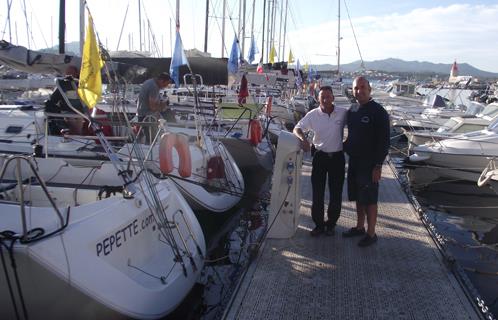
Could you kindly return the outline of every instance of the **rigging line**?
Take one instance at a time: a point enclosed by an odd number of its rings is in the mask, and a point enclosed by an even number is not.
[[[34,18],[36,23],[39,31],[44,43],[45,43],[45,47],[48,48],[49,46],[45,37],[45,35],[43,31],[42,31],[43,29],[38,19],[36,14],[35,13]],[[31,30],[30,34],[34,44],[34,47],[36,47],[35,39],[33,35],[33,29],[31,26],[30,30]],[[28,0],[28,4],[32,12],[35,12],[30,1]]]
[[[118,40],[118,41],[116,48],[116,52],[117,50],[118,52],[120,43],[124,28],[126,20],[129,7],[129,1],[126,8],[124,19],[123,17],[123,22],[120,33]]]
[[[4,238],[2,234],[0,234],[0,256],[8,288],[10,297],[11,297],[12,303],[16,317],[16,319],[20,319],[19,312],[14,294],[10,277],[8,271],[2,247],[5,246],[6,249],[9,250],[9,248],[6,244],[2,243],[4,242],[3,238]]]
[[[28,49],[31,49],[31,46],[29,32],[29,22],[28,22],[26,6],[25,0],[23,0],[22,5],[24,16],[25,17],[26,29],[28,45]]]
[[[142,185],[140,182],[140,187],[142,190],[143,195],[149,209],[153,215],[159,230],[163,235],[169,241],[174,252],[178,257],[181,257],[179,246],[174,237],[173,232],[170,228],[166,227],[167,223],[169,225],[170,223],[167,217],[164,207],[163,208],[162,203],[158,197],[158,193],[156,188],[152,180],[152,176],[147,170],[143,175],[143,179],[147,187],[148,195],[144,190]],[[143,151],[141,147],[136,148],[136,153],[139,158],[143,159],[144,157]],[[158,134],[162,131],[159,129]],[[152,200],[149,198],[150,196]]]
[[[10,14],[12,2],[14,0],[8,0],[7,3],[7,19],[6,17],[4,28],[2,34],[2,39],[5,38],[5,34],[6,32],[7,26],[10,26]],[[10,27],[9,30],[9,41],[12,41],[11,32]]]
[[[155,33],[152,30],[152,26],[146,10],[144,1],[141,2],[145,16],[148,26],[148,31],[150,35],[152,35],[153,44],[155,48],[153,49],[159,58],[160,54],[160,53],[158,45],[155,37]]]
[[[162,218],[168,220],[165,216],[164,208],[160,205],[156,207],[153,206],[143,187],[140,183],[140,187],[148,205],[149,209],[152,213],[156,212]],[[149,194],[157,204],[158,202],[157,193],[157,189],[154,188],[153,184],[149,175],[145,172],[144,177],[146,185],[148,188],[147,190]],[[179,257],[179,247],[174,238],[173,234],[171,230],[166,230],[169,231],[169,236],[164,238],[170,238],[175,245],[171,247]],[[103,47],[101,43],[97,32],[95,32],[99,43],[99,47]],[[86,8],[90,14],[90,10],[87,4],[85,3]],[[162,209],[162,213],[157,211],[160,207]],[[138,148],[139,152],[142,152],[141,148]],[[154,208],[159,208],[157,209],[153,211]],[[143,159],[143,153],[142,156]]]
[[[344,0],[344,3],[348,17],[353,34],[360,58],[361,62],[361,67],[365,69],[364,61],[362,57],[362,56],[358,42],[354,29],[351,18],[350,17],[349,10],[347,5],[346,0]]]

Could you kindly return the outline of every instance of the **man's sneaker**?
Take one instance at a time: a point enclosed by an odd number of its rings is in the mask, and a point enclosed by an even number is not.
[[[348,238],[350,237],[361,236],[365,234],[365,228],[359,229],[357,227],[353,227],[348,230],[343,232],[342,235],[344,237]]]
[[[314,228],[310,233],[312,237],[315,237],[320,235],[324,233],[324,231],[325,231],[323,226],[318,226]]]
[[[334,236],[335,234],[335,226],[326,226],[325,233],[326,236]]]
[[[325,235],[328,236],[333,236],[335,233],[335,228],[336,224],[328,221],[326,221],[325,224]]]
[[[358,243],[359,246],[362,247],[366,247],[371,245],[377,242],[377,236],[375,233],[373,236],[369,236],[367,233],[364,238],[361,239]]]

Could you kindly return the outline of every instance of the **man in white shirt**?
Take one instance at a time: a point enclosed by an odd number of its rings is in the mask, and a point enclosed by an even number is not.
[[[311,130],[314,134],[312,143],[317,151],[313,154],[311,179],[312,185],[312,217],[315,227],[311,232],[311,236],[317,236],[324,233],[327,235],[333,235],[335,226],[339,218],[342,204],[342,194],[345,172],[345,162],[343,148],[344,125],[346,120],[347,110],[342,108],[337,107],[333,105],[334,97],[331,86],[325,86],[320,88],[319,95],[319,100],[320,106],[308,112],[298,123],[295,127],[293,133],[301,140],[303,151],[309,151],[311,146],[304,133]],[[327,213],[328,220],[324,222],[324,203],[325,185],[327,176],[330,195]]]

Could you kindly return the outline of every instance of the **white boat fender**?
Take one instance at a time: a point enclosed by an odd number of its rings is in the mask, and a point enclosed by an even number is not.
[[[168,174],[172,172],[174,168],[173,161],[172,150],[174,146],[177,152],[179,157],[179,161],[178,172],[181,177],[185,178],[191,176],[192,170],[192,163],[188,140],[188,136],[169,132],[162,135],[161,138],[159,150],[159,155],[160,169],[163,174]]]

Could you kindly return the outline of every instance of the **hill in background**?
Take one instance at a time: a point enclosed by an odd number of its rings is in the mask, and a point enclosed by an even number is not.
[[[429,62],[411,61],[405,61],[400,59],[388,58],[389,59],[377,60],[369,62],[364,62],[365,68],[369,70],[379,71],[391,73],[433,73],[447,76],[450,72],[452,64],[433,63]],[[498,73],[487,72],[476,68],[466,63],[459,64],[457,61],[459,71],[458,75],[468,75],[479,78],[498,78]],[[361,62],[360,60],[347,64],[341,65],[341,71],[346,72],[353,72],[361,70]],[[325,71],[338,69],[336,65],[325,64],[316,66],[317,71]]]

